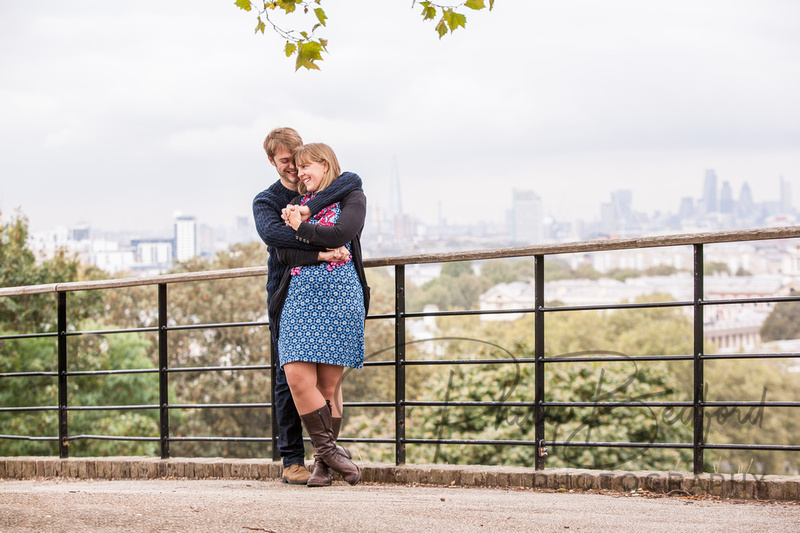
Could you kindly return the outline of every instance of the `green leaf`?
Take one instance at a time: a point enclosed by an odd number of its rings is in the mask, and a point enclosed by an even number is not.
[[[289,57],[296,52],[297,46],[293,43],[287,41],[284,51],[285,51],[286,57]]]
[[[462,14],[457,13],[452,10],[446,10],[443,14],[443,18],[446,22],[451,32],[460,27],[465,27],[466,21],[466,16]]]
[[[323,49],[321,43],[312,40],[305,42],[299,42],[297,45],[297,50],[296,71],[301,67],[311,70],[312,69],[319,70],[319,66],[315,65],[315,61],[322,61],[321,52]]]
[[[492,8],[493,10],[494,0],[489,0],[490,4],[489,2],[489,9],[491,12]]]
[[[235,0],[235,5],[241,9],[247,11],[251,11],[252,7],[252,4],[250,0]]]
[[[447,25],[445,21],[444,17],[442,17],[435,28],[438,34],[440,39],[448,32]]]
[[[258,23],[255,29],[254,33],[258,33],[260,31],[263,35],[265,32],[265,24],[262,20],[260,16],[258,18]]]
[[[474,10],[479,10],[485,8],[485,4],[484,0],[467,0],[464,5],[469,8],[470,8]]]
[[[420,3],[423,7],[422,16],[423,14],[423,20],[433,20],[436,16],[436,8],[430,5],[430,2],[425,1]]]
[[[315,7],[314,12],[317,18],[322,26],[326,26],[326,23],[327,17],[325,13],[322,8],[316,8]]]
[[[294,0],[275,0],[275,4],[286,12],[287,14],[295,11],[296,3]]]

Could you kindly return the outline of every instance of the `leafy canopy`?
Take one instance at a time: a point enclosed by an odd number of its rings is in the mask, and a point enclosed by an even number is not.
[[[287,57],[296,56],[295,71],[301,68],[320,70],[317,62],[323,60],[321,53],[327,50],[328,40],[315,35],[316,30],[327,26],[328,18],[321,6],[322,0],[235,0],[235,5],[244,11],[257,13],[255,32],[265,33],[268,25],[279,35],[286,40],[284,52]],[[422,20],[437,20],[435,27],[440,39],[445,35],[453,32],[460,27],[466,28],[466,15],[459,11],[465,8],[473,10],[492,9],[495,0],[466,0],[453,5],[444,5],[428,1],[420,1]],[[292,17],[292,21],[303,21],[295,28],[285,28],[276,22],[276,10]],[[412,0],[412,7],[416,6],[417,0]]]

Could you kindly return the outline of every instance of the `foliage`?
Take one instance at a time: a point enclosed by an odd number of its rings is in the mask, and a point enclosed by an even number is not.
[[[502,283],[507,283],[519,281],[530,281],[533,277],[533,263],[532,259],[508,260],[497,259],[483,262],[480,270],[481,276],[487,278],[494,285]]]
[[[104,273],[92,267],[83,267],[76,259],[62,252],[56,253],[55,257],[37,263],[36,258],[27,245],[28,235],[28,219],[18,211],[10,220],[4,221],[0,216],[0,286],[7,287],[61,283],[106,277]],[[27,294],[23,295],[0,298],[0,325],[11,330],[22,331],[29,333],[55,331],[57,322],[55,299],[52,294]],[[71,319],[78,321],[97,314],[102,305],[100,293],[92,291],[74,293],[69,306]]]
[[[321,52],[327,52],[328,40],[315,35],[316,31],[327,26],[328,17],[321,6],[323,0],[235,0],[235,5],[244,11],[257,13],[257,21],[255,32],[264,34],[268,25],[281,37],[286,41],[284,52],[288,58],[296,54],[295,70],[302,68],[319,70],[318,62],[323,60]],[[444,5],[428,1],[420,1],[422,20],[439,20],[434,27],[440,39],[449,32],[453,32],[460,27],[466,28],[466,16],[459,10],[466,8],[477,11],[487,8],[487,0],[464,0],[454,5]],[[302,20],[298,29],[288,29],[276,23],[276,12],[295,22]],[[493,8],[494,0],[488,0],[488,10]],[[412,7],[418,2],[412,0]]]
[[[601,273],[596,270],[589,264],[583,264],[572,270],[567,263],[558,259],[550,259],[545,261],[544,269],[545,275],[545,281],[555,281],[565,279],[588,279],[595,280],[603,277]]]
[[[155,374],[134,373],[121,375],[83,375],[68,378],[68,403],[70,407],[85,406],[158,405],[158,380]],[[152,345],[134,333],[109,335],[80,335],[69,347],[70,358],[68,372],[87,371],[137,369],[155,369],[148,355]],[[142,436],[158,437],[158,409],[142,410],[71,411],[68,421],[71,435]],[[54,340],[36,338],[5,341],[0,352],[0,372],[55,372],[57,368],[57,350]],[[0,391],[0,405],[8,407],[58,406],[57,380],[56,376],[33,376],[21,378],[6,378]],[[14,413],[2,413],[3,434],[39,437],[52,437],[58,435],[58,419],[56,410]],[[157,443],[78,439],[70,442],[70,456],[153,455],[157,453]],[[45,441],[4,440],[0,441],[0,455],[56,455],[57,443]],[[98,330],[102,325],[89,321],[79,325],[82,331]]]
[[[709,262],[704,262],[704,275],[709,276],[709,275],[722,274],[731,275],[729,264],[722,262],[707,261]]]
[[[590,401],[674,401],[679,393],[678,381],[665,363],[637,362],[632,356],[661,354],[668,350],[691,350],[691,330],[684,315],[673,309],[642,309],[634,317],[623,310],[604,315],[594,312],[558,313],[559,320],[547,324],[546,356],[566,355],[576,361],[568,364],[554,363],[546,367],[547,401],[569,402]],[[472,341],[461,343],[467,358],[506,360],[502,365],[463,365],[451,368],[448,375],[434,377],[423,389],[426,401],[531,401],[534,396],[534,366],[516,361],[533,357],[533,318],[528,316],[512,322],[470,323],[452,324],[450,328],[472,332]],[[549,408],[546,413],[546,439],[568,441],[691,442],[691,426],[663,424],[658,409],[640,407],[590,408]],[[452,407],[415,407],[408,423],[411,438],[535,441],[533,407]],[[677,462],[691,460],[691,455],[684,451],[652,449],[562,447],[552,449],[547,461],[548,467],[610,468],[674,468]],[[509,446],[489,445],[449,446],[445,444],[415,448],[415,460],[473,464],[509,464],[531,467],[536,459],[534,446]],[[626,362],[579,362],[583,354],[590,354],[631,355]],[[641,323],[652,323],[652,327],[640,329]]]
[[[490,288],[493,283],[483,276],[475,275],[470,262],[453,262],[444,264],[439,277],[426,283],[418,290],[410,290],[408,295],[407,310],[411,312],[420,312],[428,304],[435,305],[440,310],[462,310],[477,309],[480,295]]]
[[[705,362],[705,401],[749,401],[757,404],[743,407],[709,406],[705,408],[704,442],[720,444],[740,444],[796,445],[800,429],[798,418],[791,407],[766,407],[765,402],[781,401],[794,402],[800,401],[800,386],[797,379],[797,368],[791,366],[788,360],[739,360],[709,361]],[[752,450],[709,450],[704,453],[708,470],[716,472],[785,474],[796,475],[800,472],[800,460],[795,452]],[[676,419],[692,417],[687,409],[672,416]]]
[[[774,307],[762,325],[760,332],[761,337],[763,341],[786,340],[800,338],[800,314],[798,310],[800,307],[800,303],[796,302],[778,302]]]

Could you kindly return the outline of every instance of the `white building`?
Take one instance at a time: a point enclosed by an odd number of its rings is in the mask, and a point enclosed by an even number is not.
[[[195,217],[176,214],[175,219],[175,259],[178,261],[186,261],[196,256],[198,251],[197,242],[197,225]]]

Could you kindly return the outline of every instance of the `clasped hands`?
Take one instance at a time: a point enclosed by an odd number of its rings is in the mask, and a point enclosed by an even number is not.
[[[289,204],[282,210],[281,217],[285,222],[289,226],[296,230],[302,222],[308,220],[311,214],[310,209],[306,206]],[[319,252],[318,257],[318,261],[331,262],[347,262],[350,258],[350,252],[345,246],[337,247],[323,252]]]

